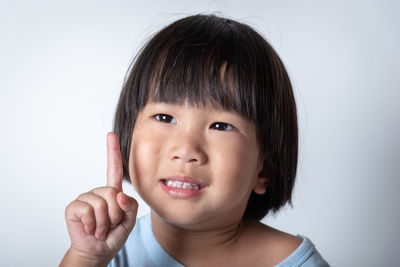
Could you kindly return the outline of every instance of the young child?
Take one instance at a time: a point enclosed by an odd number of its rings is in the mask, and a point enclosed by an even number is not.
[[[114,133],[108,133],[107,152],[108,163],[107,185],[82,194],[66,207],[66,220],[72,244],[60,266],[165,266],[328,266],[309,239],[301,235],[293,236],[258,222],[269,212],[275,212],[290,201],[296,173],[298,145],[296,106],[289,78],[279,57],[262,36],[245,24],[212,15],[196,15],[178,20],[157,33],[143,48],[134,62],[121,94],[115,117]],[[136,220],[137,202],[122,192],[122,178],[131,182],[138,193],[151,208],[151,214]]]

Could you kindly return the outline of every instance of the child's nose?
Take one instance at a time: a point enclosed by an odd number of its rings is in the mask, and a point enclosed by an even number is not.
[[[202,146],[201,136],[193,134],[185,135],[178,135],[171,137],[171,141],[169,151],[169,158],[172,160],[180,160],[186,163],[192,163],[197,165],[201,165],[207,163],[207,155],[203,149],[204,143]]]

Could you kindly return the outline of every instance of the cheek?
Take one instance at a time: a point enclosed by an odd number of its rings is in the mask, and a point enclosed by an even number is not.
[[[152,176],[156,173],[159,160],[160,151],[161,147],[158,143],[157,139],[155,139],[150,136],[133,136],[131,149],[129,161],[129,169],[132,182],[134,185],[139,186],[151,180],[145,177]],[[133,140],[137,140],[136,142]]]
[[[251,145],[238,142],[229,144],[225,142],[214,146],[215,148],[212,162],[214,175],[217,177],[215,182],[220,182],[225,184],[225,193],[230,194],[234,193],[238,194],[242,193],[246,195],[251,191],[254,185],[254,181],[257,176],[256,170],[257,166],[257,150]]]

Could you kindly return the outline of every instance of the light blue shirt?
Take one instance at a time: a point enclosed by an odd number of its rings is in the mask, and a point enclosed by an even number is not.
[[[151,227],[151,220],[150,213],[138,219],[134,228],[123,247],[109,264],[108,267],[184,267],[184,266],[171,257],[160,245],[154,236]],[[303,240],[299,247],[287,258],[282,262],[275,266],[282,267],[296,266],[311,267],[322,267],[329,266],[325,260],[321,256],[315,248],[314,244],[305,236],[297,235]]]

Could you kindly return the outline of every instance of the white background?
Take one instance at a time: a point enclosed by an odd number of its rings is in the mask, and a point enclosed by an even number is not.
[[[146,37],[166,24],[184,16],[202,12],[217,12],[249,24],[264,34],[281,56],[292,78],[298,105],[300,129],[300,157],[297,181],[294,194],[294,208],[285,208],[275,218],[269,216],[263,221],[293,234],[299,233],[309,237],[327,261],[333,266],[399,266],[400,221],[399,210],[400,132],[399,119],[400,5],[394,1],[206,1],[0,1],[0,174],[1,180],[0,205],[0,258],[2,266],[56,266],[69,246],[69,239],[64,219],[64,207],[79,194],[105,184],[106,158],[106,133],[112,129],[113,114],[125,73],[133,56]],[[141,205],[140,214],[148,209]]]

